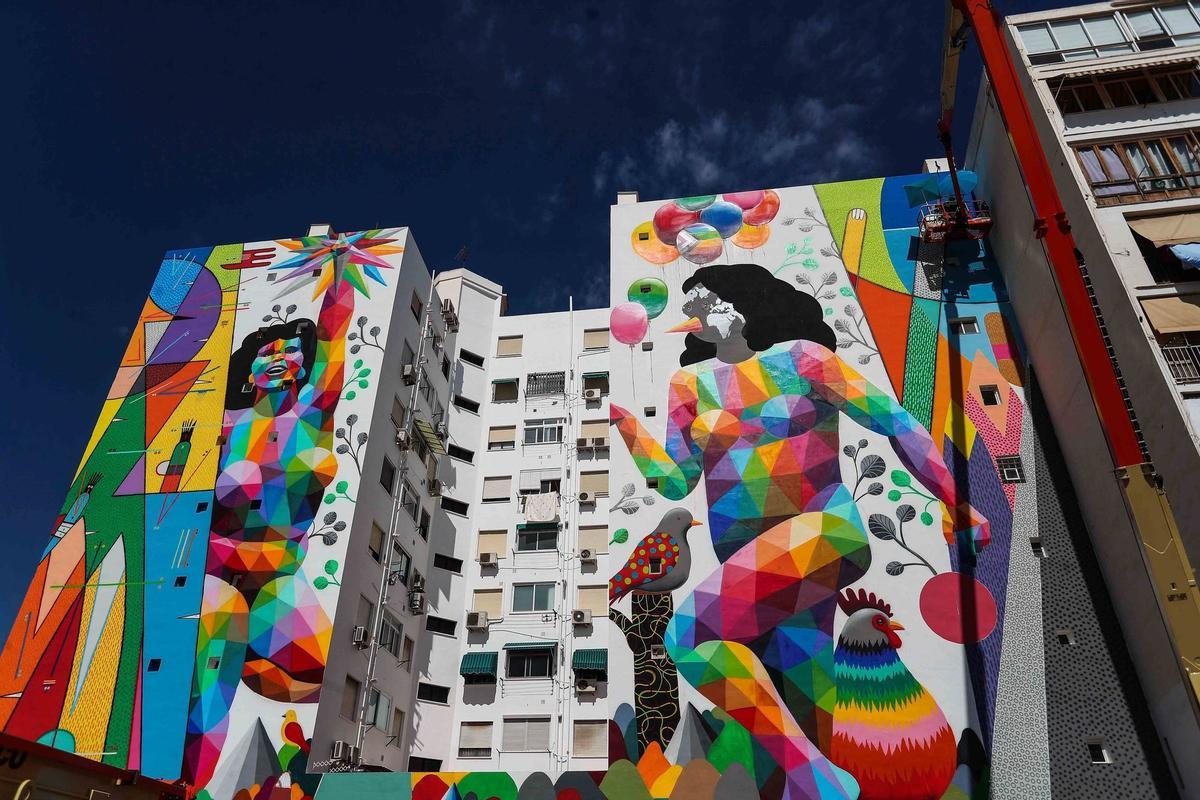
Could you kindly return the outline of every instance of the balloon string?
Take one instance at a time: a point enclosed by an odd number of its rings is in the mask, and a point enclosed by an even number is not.
[[[637,396],[637,385],[636,374],[634,368],[634,346],[630,345],[631,370],[630,374],[632,379],[634,398],[636,402]]]

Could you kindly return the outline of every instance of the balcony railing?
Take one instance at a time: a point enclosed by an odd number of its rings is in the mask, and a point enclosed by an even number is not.
[[[1176,384],[1187,384],[1200,383],[1200,345],[1177,345],[1175,346],[1163,346],[1161,350]]]

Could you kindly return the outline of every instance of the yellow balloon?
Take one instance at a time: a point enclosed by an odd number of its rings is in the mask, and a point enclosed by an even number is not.
[[[731,237],[730,242],[744,249],[752,249],[760,247],[768,241],[770,233],[770,228],[768,224],[756,225],[743,224],[740,230]]]
[[[652,221],[647,221],[634,228],[631,237],[632,247],[639,256],[653,264],[662,265],[672,262],[680,256],[676,247],[664,243],[659,239],[654,230]]]

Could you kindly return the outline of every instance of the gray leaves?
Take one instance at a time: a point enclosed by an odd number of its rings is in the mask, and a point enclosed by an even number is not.
[[[625,514],[630,515],[635,514],[638,508],[636,505],[624,505],[616,507]]]
[[[838,318],[833,323],[833,328],[840,333],[849,333],[849,326],[845,320]]]
[[[848,444],[842,448],[842,452],[848,457],[853,458],[855,457],[857,452],[857,448],[853,445]]]
[[[895,524],[890,517],[882,514],[871,514],[868,520],[868,528],[870,533],[877,538],[884,541],[894,540],[896,536],[896,529]]]
[[[631,482],[626,484],[622,487],[621,494],[622,498],[627,498],[631,496],[635,493],[636,489],[635,484]]]
[[[888,575],[895,576],[899,576],[904,572],[905,565],[898,561],[891,561],[886,565],[885,569]]]
[[[902,523],[906,523],[909,522],[915,518],[916,514],[914,507],[908,504],[903,504],[897,507],[896,512],[898,520]]]
[[[877,496],[882,494],[884,490],[883,484],[878,482],[874,482],[868,485],[866,492],[868,495]]]
[[[331,525],[337,521],[337,512],[333,511],[329,511],[323,518],[323,525]]]
[[[874,454],[869,454],[863,458],[860,464],[862,479],[873,479],[882,476],[886,469],[886,464],[883,458]]]

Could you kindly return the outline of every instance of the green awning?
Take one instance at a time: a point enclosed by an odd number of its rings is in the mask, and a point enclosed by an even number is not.
[[[460,676],[484,676],[497,677],[498,653],[494,651],[467,652],[462,659],[460,669]]]
[[[573,655],[572,662],[572,668],[577,671],[607,672],[607,649],[576,649]]]
[[[553,649],[557,643],[550,641],[523,641],[521,642],[511,642],[503,645],[503,649],[508,650],[538,650]]]
[[[609,374],[607,371],[602,371],[600,372],[593,372],[583,373],[582,376],[583,379],[601,378],[607,378]]]
[[[432,425],[423,419],[418,418],[413,421],[419,435],[431,452],[439,455],[446,454],[446,451],[443,442]]]
[[[550,522],[544,522],[522,523],[517,524],[516,529],[522,531],[554,530],[558,530],[558,522],[552,521]]]
[[[519,379],[517,378],[497,378],[492,381],[493,384],[500,384],[517,383]]]

